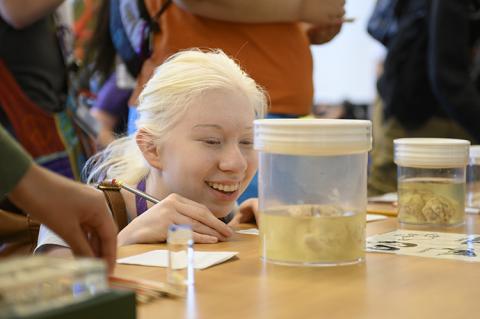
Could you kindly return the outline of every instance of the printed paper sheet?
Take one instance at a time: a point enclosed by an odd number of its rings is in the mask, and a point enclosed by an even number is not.
[[[379,252],[424,257],[450,259],[476,262],[480,262],[480,235],[476,234],[466,235],[467,234],[448,233],[405,230],[397,230],[392,232],[371,236],[367,238],[367,252]]]

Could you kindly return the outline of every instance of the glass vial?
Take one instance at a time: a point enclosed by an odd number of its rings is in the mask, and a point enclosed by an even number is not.
[[[475,145],[470,147],[470,152],[469,161],[467,167],[467,206],[475,208],[480,208],[480,145]]]
[[[190,225],[170,225],[167,238],[168,254],[167,282],[172,285],[179,286],[186,286],[194,284],[194,263],[193,238],[192,229]]]

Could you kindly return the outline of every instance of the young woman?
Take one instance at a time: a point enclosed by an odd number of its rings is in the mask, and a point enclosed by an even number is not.
[[[253,120],[265,114],[267,102],[265,94],[248,75],[243,72],[236,63],[221,51],[205,52],[191,50],[178,53],[159,66],[139,97],[137,132],[134,136],[121,138],[110,144],[108,148],[89,161],[88,183],[114,178],[141,189],[162,201],[151,207],[130,193],[122,192],[125,201],[130,222],[118,235],[118,245],[162,242],[166,240],[167,230],[170,224],[192,224],[194,240],[198,243],[213,243],[224,240],[232,235],[232,230],[220,219],[227,217],[234,209],[237,199],[247,186],[257,169],[257,156],[253,146]],[[51,250],[59,245],[64,246],[50,231],[42,226],[37,250]]]

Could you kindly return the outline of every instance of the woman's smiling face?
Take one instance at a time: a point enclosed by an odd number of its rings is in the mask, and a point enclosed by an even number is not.
[[[255,173],[257,166],[257,155],[253,147],[253,123],[255,116],[253,107],[247,98],[240,92],[222,89],[216,89],[205,92],[192,102],[185,115],[170,132],[167,139],[160,149],[160,156],[161,168],[159,174],[166,194],[176,193],[207,206],[217,217],[222,217],[228,214],[234,207],[235,201],[245,189]]]

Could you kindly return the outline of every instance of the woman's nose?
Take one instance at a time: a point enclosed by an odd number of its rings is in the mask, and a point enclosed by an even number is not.
[[[238,145],[231,145],[223,150],[219,165],[220,170],[224,171],[241,172],[246,171],[248,163],[245,155],[242,151]]]

